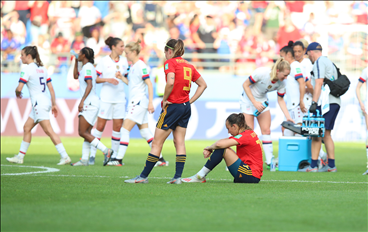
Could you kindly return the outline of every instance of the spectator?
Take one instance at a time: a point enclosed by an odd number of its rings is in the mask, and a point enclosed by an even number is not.
[[[305,15],[303,12],[303,8],[305,4],[305,2],[303,1],[285,1],[286,7],[289,14],[290,12],[290,17],[295,26],[299,29],[301,29],[305,23],[306,21]]]
[[[238,7],[235,12],[236,18],[243,20],[244,25],[248,26],[250,22],[252,12],[251,11],[248,6],[248,3],[244,2],[240,2]]]
[[[367,15],[368,9],[368,3],[365,1],[354,1],[354,3],[352,5],[352,13],[355,17],[355,22],[359,24],[363,24],[367,25],[368,23],[368,13]]]
[[[10,29],[13,33],[14,38],[21,44],[23,44],[25,43],[25,39],[27,34],[26,27],[23,22],[19,20],[19,15],[18,13],[14,11],[14,12],[8,14],[10,17]]]
[[[133,23],[132,30],[136,33],[144,33],[145,25],[145,23],[143,15],[143,10],[140,8],[139,7],[136,11],[136,15],[137,16],[133,17]]]
[[[27,25],[27,23],[30,17],[30,8],[32,4],[32,1],[15,1],[15,5],[14,9],[18,12],[19,16],[19,20],[25,25]]]
[[[284,26],[279,28],[278,35],[277,34],[278,38],[277,41],[279,46],[282,47],[287,45],[289,40],[294,41],[296,41],[302,38],[302,37],[299,31],[293,24],[290,18],[286,18]]]
[[[81,32],[77,32],[75,35],[75,39],[74,40],[71,44],[71,49],[75,51],[78,54],[81,49],[86,46],[86,44],[84,40],[83,34]]]
[[[1,42],[1,51],[3,51],[3,59],[10,61],[13,61],[15,57],[13,53],[17,50],[20,46],[19,42],[13,37],[13,35],[12,31],[8,29],[7,31],[6,29],[6,36]]]
[[[75,12],[76,17],[79,17],[79,12],[81,4],[81,1],[72,1],[71,4],[71,9],[72,7]]]
[[[58,61],[57,66],[61,66],[62,64],[66,65],[65,64],[67,61],[67,56],[64,54],[61,53],[65,53],[69,52],[70,48],[69,45],[68,40],[64,38],[62,33],[60,32],[59,32],[56,38],[52,41],[51,46],[51,51],[52,53],[57,55],[57,59]]]
[[[333,33],[334,34],[329,33],[328,38],[328,54],[331,55],[335,55],[339,54],[339,52],[343,50],[344,44],[344,42],[341,34],[337,32]]]
[[[266,9],[265,13],[264,18],[266,21],[266,26],[265,35],[266,39],[270,40],[275,38],[279,29],[280,26],[283,25],[284,13],[284,9],[283,2],[270,2]]]
[[[14,11],[15,7],[15,1],[1,1],[1,11],[2,17],[5,16],[9,13],[13,11]]]
[[[73,20],[76,18],[76,14],[74,9],[70,6],[72,2],[64,1],[55,1],[53,2],[52,2],[50,7],[49,14],[50,20],[53,22],[51,26],[50,24],[51,30],[50,28],[50,33],[52,37],[60,32],[63,34],[64,38],[66,38],[70,43],[70,41],[73,37],[73,33],[75,29],[74,26]]]
[[[316,25],[315,16],[313,12],[311,12],[308,20],[304,25],[302,30],[303,30],[304,33],[307,38],[310,39],[312,35],[315,31]]]
[[[251,2],[253,9],[254,9],[256,13],[255,16],[254,26],[254,31],[255,35],[259,35],[257,34],[261,33],[261,29],[263,21],[264,13],[268,3],[265,1],[253,1]]]
[[[47,1],[35,1],[32,6],[30,10],[30,19],[32,24],[31,27],[31,33],[32,39],[35,44],[37,44],[38,36],[47,34],[48,28],[48,15],[47,15],[49,4]]]
[[[99,9],[99,10],[101,14],[101,19],[104,20],[104,19],[108,14],[110,9],[110,5],[109,1],[93,1],[93,6],[94,6]]]
[[[101,14],[98,8],[94,6],[93,5],[93,1],[81,1],[81,6],[78,17],[80,18],[80,25],[82,32],[83,33],[85,37],[89,38],[92,36],[91,33],[91,28],[93,28],[97,26],[100,26],[101,18]]]
[[[36,41],[37,41],[37,49],[40,56],[46,68],[47,68],[49,62],[50,56],[50,44],[48,40],[46,40],[45,35],[39,35]]]
[[[91,29],[91,38],[89,38],[86,42],[86,46],[92,48],[94,52],[95,57],[95,62],[98,63],[98,62],[96,59],[101,53],[102,51],[102,49],[105,45],[104,41],[100,34],[100,29],[96,27]]]

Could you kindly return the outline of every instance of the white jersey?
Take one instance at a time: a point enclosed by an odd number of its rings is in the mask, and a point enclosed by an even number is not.
[[[283,81],[277,81],[275,82],[271,81],[270,72],[271,74],[271,68],[266,67],[262,67],[256,69],[249,78],[249,79],[252,84],[251,86],[250,84],[250,89],[253,96],[257,101],[263,102],[267,100],[267,93],[270,92],[277,90],[277,92],[278,96],[283,97],[284,97],[285,93],[285,82]],[[244,90],[243,91],[240,103],[249,103],[250,101]]]
[[[45,67],[41,66],[37,66],[37,64],[35,63],[29,63],[31,64],[27,65],[21,70],[19,82],[26,84],[29,90],[29,91],[32,104],[33,106],[39,97],[44,97],[49,98],[45,91],[46,89],[46,84],[50,82],[51,82],[51,78],[48,77],[47,71]]]
[[[131,66],[128,75],[129,85],[129,104],[136,104],[141,101],[140,105],[145,108],[148,108],[148,99],[146,93],[146,83],[143,81],[149,78],[148,70],[146,65],[143,61],[139,60],[135,63],[135,64]]]
[[[368,67],[363,70],[359,79],[359,81],[363,83],[363,84],[366,83],[366,82],[368,78]],[[365,102],[366,100],[366,107],[367,109],[368,101],[368,89],[366,92]]]
[[[303,69],[303,74],[305,81],[306,82],[311,81],[311,72],[313,68],[313,64],[312,63],[308,58],[304,58],[302,62],[300,63]],[[312,94],[306,92],[303,100],[306,107],[307,107],[308,109],[312,102]]]
[[[290,65],[291,68],[290,73],[287,78],[285,82],[286,82],[286,88],[287,106],[287,110],[291,110],[297,107],[300,103],[300,91],[298,79],[300,78],[304,78],[301,64],[297,61],[293,61]]]
[[[96,94],[96,77],[97,79],[96,71],[92,63],[89,62],[84,65],[83,65],[82,69],[79,74],[79,78],[78,78],[80,86],[80,91],[81,97],[83,97],[85,93],[87,86],[87,80],[92,80],[92,88],[89,94],[85,100],[83,105],[89,105],[98,106],[99,104],[99,99],[97,95]]]
[[[127,71],[128,65],[127,59],[125,57],[119,56],[119,59],[116,63],[109,55],[102,58],[98,64],[96,68],[97,75],[101,78],[114,78],[119,81],[119,85],[114,85],[110,83],[103,83],[100,94],[101,101],[109,103],[121,103],[125,102],[125,98],[124,85],[123,81],[115,77],[116,72],[119,71],[123,75],[125,75]]]

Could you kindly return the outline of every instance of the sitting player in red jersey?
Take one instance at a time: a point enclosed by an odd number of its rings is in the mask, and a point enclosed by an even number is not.
[[[244,114],[241,113],[237,114],[231,114],[227,119],[225,124],[228,131],[232,136],[228,138],[222,139],[205,148],[203,152],[205,158],[210,157],[205,165],[198,173],[191,177],[182,179],[183,182],[206,182],[206,177],[211,170],[212,170],[224,159],[229,170],[234,179],[234,183],[259,183],[263,173],[262,148],[262,144],[255,132],[246,124]],[[229,147],[237,146],[237,150],[236,152]]]
[[[191,104],[195,102],[201,95],[207,86],[205,81],[197,71],[194,66],[189,63],[181,57],[184,53],[184,44],[182,40],[170,39],[165,46],[165,56],[167,60],[164,65],[164,69],[166,76],[166,84],[162,104],[162,111],[156,127],[154,137],[152,142],[151,151],[148,156],[145,167],[141,174],[134,178],[124,181],[127,183],[148,183],[147,177],[158,160],[164,143],[167,137],[173,132],[174,142],[176,150],[176,174],[167,184],[181,184],[181,177],[186,159],[185,138],[186,130],[191,114]],[[189,94],[192,81],[199,85],[194,95],[189,100]]]

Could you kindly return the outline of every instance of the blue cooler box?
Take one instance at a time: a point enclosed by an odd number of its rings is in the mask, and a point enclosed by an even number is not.
[[[306,161],[311,163],[311,139],[304,137],[281,137],[279,140],[279,154],[278,158],[279,160],[278,167],[279,171],[298,171],[299,165],[302,161]]]

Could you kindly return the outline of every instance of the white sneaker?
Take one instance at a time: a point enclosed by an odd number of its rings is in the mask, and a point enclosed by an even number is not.
[[[75,163],[71,163],[71,166],[88,166],[88,161],[86,160],[81,160]]]
[[[368,168],[367,171],[362,174],[364,175],[368,175]]]
[[[7,160],[7,161],[12,163],[23,164],[23,158],[21,158],[17,155],[14,155],[16,156],[10,158],[10,157],[5,159]]]
[[[186,178],[182,178],[182,182],[192,183],[197,182],[205,183],[206,181],[206,177],[201,178],[199,175],[195,174],[194,176]]]
[[[72,163],[71,162],[71,160],[69,156],[65,158],[61,158],[59,163],[56,164],[58,165],[64,165]]]

